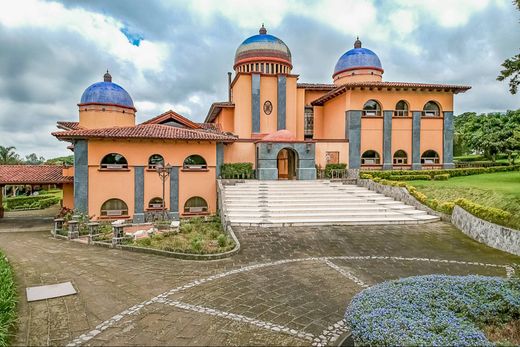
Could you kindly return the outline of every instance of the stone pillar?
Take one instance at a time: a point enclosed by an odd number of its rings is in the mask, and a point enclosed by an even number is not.
[[[347,137],[349,141],[349,169],[359,169],[361,164],[361,150],[360,145],[361,141],[361,119],[362,111],[346,111],[347,120],[346,124],[347,128]]]
[[[383,122],[383,170],[391,170],[393,167],[392,144],[392,121],[393,111],[383,111],[384,118]]]
[[[224,144],[222,143],[217,143],[216,146],[216,177],[219,178],[221,174],[221,167],[224,163]]]
[[[453,141],[454,133],[453,112],[451,111],[447,112],[444,112],[443,137],[443,168],[448,169],[455,168],[453,161]]]
[[[179,166],[173,166],[170,171],[170,202],[169,215],[171,219],[175,220],[179,220]]]
[[[252,133],[260,133],[260,74],[252,74]]]
[[[420,136],[421,120],[422,112],[418,111],[413,111],[412,114],[412,170],[420,170],[422,166],[421,164],[420,141]]]
[[[277,84],[277,130],[287,129],[286,128],[286,75],[278,75]]]
[[[74,210],[79,213],[83,213],[88,214],[88,142],[85,140],[76,140],[74,143]]]
[[[144,212],[144,166],[135,166],[134,169],[134,210],[133,223],[144,223],[145,219]]]
[[[4,216],[3,199],[3,192],[4,186],[2,185],[0,185],[0,218],[3,218]]]

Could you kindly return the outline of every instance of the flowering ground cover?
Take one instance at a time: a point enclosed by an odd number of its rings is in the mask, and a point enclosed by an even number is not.
[[[520,279],[507,279],[496,277],[427,275],[385,282],[364,290],[353,298],[345,313],[345,317],[351,329],[356,345],[405,345],[409,346],[426,345],[445,345],[472,346],[493,345],[483,331],[484,327],[491,325],[502,325],[520,317]]]

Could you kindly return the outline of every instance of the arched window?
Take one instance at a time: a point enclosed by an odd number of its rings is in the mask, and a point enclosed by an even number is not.
[[[158,197],[157,197],[150,199],[148,206],[149,209],[162,209],[163,207],[163,202],[162,198]]]
[[[436,117],[440,115],[440,108],[438,104],[434,101],[429,101],[424,105],[423,112],[423,116],[432,117]]]
[[[125,157],[117,153],[111,153],[102,158],[101,167],[103,169],[124,169],[128,168],[128,163]]]
[[[203,198],[196,196],[197,197],[192,197],[187,200],[184,206],[184,213],[204,213],[208,211],[208,207],[207,203]]]
[[[395,152],[393,158],[393,164],[401,165],[406,164],[407,164],[407,154],[406,152],[402,150],[399,150]]]
[[[156,169],[159,164],[163,166],[164,166],[164,159],[161,155],[157,154],[154,154],[149,157],[148,166],[149,169]]]
[[[110,199],[104,202],[101,208],[100,215],[103,216],[115,217],[120,216],[124,216],[128,215],[128,208],[125,202],[119,199]]]
[[[183,169],[195,169],[193,170],[202,169],[207,169],[207,164],[205,160],[202,156],[198,155],[191,155],[185,159],[183,165]]]
[[[379,103],[377,101],[373,100],[369,100],[364,104],[363,109],[363,115],[366,116],[381,116],[381,107]]]
[[[424,152],[421,157],[421,163],[424,164],[439,164],[440,160],[439,156],[437,152],[433,150],[428,150]]]
[[[395,107],[394,116],[399,117],[407,117],[408,115],[408,105],[406,101],[402,100],[400,100],[396,105]]]
[[[361,165],[379,165],[380,163],[380,158],[379,154],[375,151],[371,150],[368,150],[363,153],[361,157]]]

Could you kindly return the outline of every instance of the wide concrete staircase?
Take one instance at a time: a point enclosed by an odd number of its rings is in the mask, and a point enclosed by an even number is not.
[[[265,181],[252,180],[232,185],[224,185],[223,200],[225,212],[232,225],[288,226],[295,225],[366,225],[389,224],[413,224],[437,221],[440,217],[429,215],[425,212],[383,195],[355,185],[325,180],[301,181]]]

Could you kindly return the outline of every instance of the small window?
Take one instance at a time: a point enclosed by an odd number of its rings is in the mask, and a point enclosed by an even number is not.
[[[326,154],[326,164],[339,164],[339,151],[327,151]]]
[[[423,116],[428,117],[436,117],[440,115],[440,108],[438,104],[434,101],[430,101],[426,103],[423,109]]]
[[[148,168],[151,169],[156,169],[158,165],[160,165],[164,166],[164,159],[161,155],[157,154],[153,154],[155,155],[150,156],[148,163]]]
[[[408,105],[406,101],[402,100],[400,100],[396,105],[394,113],[395,118],[396,117],[407,117],[408,115]]]
[[[304,112],[304,137],[307,139],[311,139],[313,138],[314,124],[314,118],[313,107],[306,106]]]
[[[424,164],[439,164],[440,160],[439,156],[437,152],[433,150],[428,150],[424,152],[421,157],[421,163]]]
[[[195,169],[193,170],[202,169],[207,169],[207,164],[205,160],[202,156],[198,155],[191,155],[185,159],[183,165],[183,169]]]
[[[107,155],[102,159],[101,164],[101,168],[104,169],[115,169],[113,170],[122,169],[127,169],[128,165],[127,161],[125,157],[117,153],[112,153]]]
[[[369,100],[364,104],[363,109],[363,115],[366,116],[381,116],[381,107],[379,103],[377,101],[373,100]]]
[[[198,197],[192,197],[186,201],[185,205],[184,206],[184,213],[191,213],[189,214],[198,213],[204,213],[208,212],[208,206],[206,201],[202,198],[197,196]]]
[[[149,201],[148,208],[151,209],[161,209],[164,207],[162,198],[158,197],[155,197]]]
[[[124,216],[128,215],[128,208],[125,202],[119,199],[110,199],[103,203],[100,213],[101,216],[114,217]]]
[[[394,153],[393,162],[393,164],[400,165],[406,165],[407,163],[407,156],[406,152],[402,150],[399,150]]]
[[[379,154],[375,151],[371,150],[368,150],[363,153],[361,157],[361,165],[379,165],[380,163],[380,158]]]

